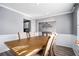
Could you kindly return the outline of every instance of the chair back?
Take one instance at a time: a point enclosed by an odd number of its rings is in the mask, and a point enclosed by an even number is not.
[[[58,33],[54,33],[55,35],[53,39],[52,44],[51,44],[49,53],[52,57],[52,55],[55,56],[55,51],[54,50],[56,45],[55,42],[57,34]]]
[[[22,39],[27,38],[26,32],[18,32],[18,36],[19,40]]]
[[[46,46],[46,47],[45,51],[44,56],[47,56],[49,53],[50,48],[54,42],[55,36],[55,34],[51,34],[53,35],[50,35],[50,37]]]
[[[36,32],[30,32],[30,37],[38,36],[38,33]]]
[[[42,36],[50,36],[52,33],[53,32],[42,32]]]

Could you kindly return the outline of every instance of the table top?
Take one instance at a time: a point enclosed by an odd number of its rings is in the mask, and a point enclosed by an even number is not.
[[[13,53],[15,53],[15,55],[18,55],[19,56],[19,55],[23,55],[24,56],[24,55],[27,55],[29,52],[32,52],[34,49],[37,49],[37,48],[42,48],[43,46],[45,46],[48,40],[48,37],[45,36],[36,36],[36,37],[31,37],[28,39],[29,38],[21,39],[21,40],[8,41],[8,42],[5,42],[6,45],[9,47],[10,50],[13,51]],[[23,51],[23,52],[22,52]],[[21,52],[22,52],[22,53]]]

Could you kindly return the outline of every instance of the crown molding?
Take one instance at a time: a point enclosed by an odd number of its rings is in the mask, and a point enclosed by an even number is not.
[[[65,11],[61,13],[54,14],[50,14],[42,16],[35,17],[32,19],[42,19],[51,17],[64,15],[68,14],[73,13],[73,10],[69,11]]]
[[[0,7],[2,7],[14,12],[15,12],[24,16],[26,17],[24,18],[31,20],[33,18],[31,16],[27,14],[17,10],[10,7],[8,7],[4,5],[0,4]]]
[[[31,20],[36,20],[45,18],[49,18],[50,17],[63,15],[72,13],[73,11],[73,9],[69,11],[65,11],[61,13],[52,14],[52,13],[47,15],[34,17],[27,14],[23,12],[17,10],[10,7],[8,7],[4,5],[0,4],[1,7],[8,9],[12,11],[20,14],[24,16],[24,18]]]

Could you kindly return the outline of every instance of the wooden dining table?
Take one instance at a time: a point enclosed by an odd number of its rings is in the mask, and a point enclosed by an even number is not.
[[[45,36],[34,36],[36,37],[25,38],[20,40],[16,40],[5,42],[5,43],[12,53],[17,56],[26,56],[27,55],[36,49],[39,49],[38,53],[43,47],[44,46],[47,44],[48,40],[49,37]]]

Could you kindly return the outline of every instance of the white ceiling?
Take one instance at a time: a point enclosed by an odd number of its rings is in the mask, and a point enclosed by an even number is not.
[[[67,13],[71,12],[74,4],[72,3],[38,3],[40,4],[32,3],[1,3],[1,5],[3,5],[7,7],[11,8],[18,11],[23,14],[25,14],[34,19],[42,18],[46,16],[47,17],[58,15],[60,14]]]

